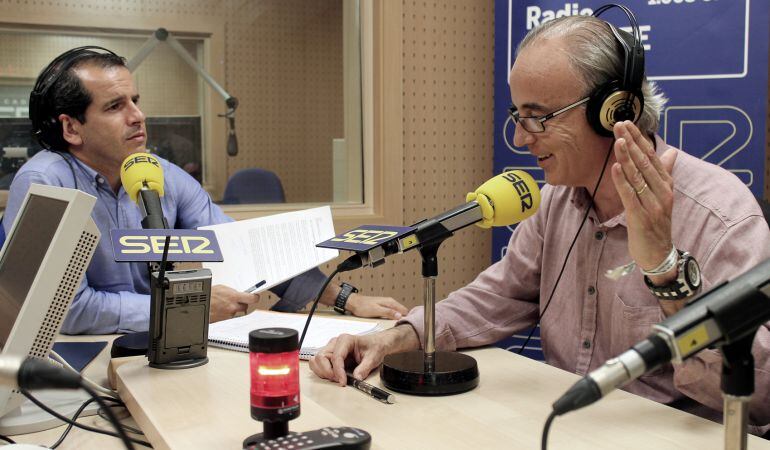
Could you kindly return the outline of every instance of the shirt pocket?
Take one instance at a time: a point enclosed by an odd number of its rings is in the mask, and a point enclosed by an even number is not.
[[[611,309],[610,340],[610,348],[613,358],[628,350],[634,345],[648,337],[653,331],[652,326],[662,321],[664,317],[662,310],[658,305],[638,306],[627,305],[620,296],[615,295]],[[646,373],[645,376],[658,375],[666,368],[663,366],[651,372]]]

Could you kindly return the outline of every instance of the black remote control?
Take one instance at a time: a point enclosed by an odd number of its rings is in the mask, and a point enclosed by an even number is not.
[[[368,450],[371,444],[371,437],[369,433],[363,430],[351,427],[326,427],[320,429],[303,432],[290,432],[285,436],[273,439],[265,439],[261,433],[252,436],[246,439],[243,444],[243,450],[300,450],[333,449]]]

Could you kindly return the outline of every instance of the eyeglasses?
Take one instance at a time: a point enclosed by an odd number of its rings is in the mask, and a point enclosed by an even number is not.
[[[534,133],[541,133],[545,131],[544,122],[553,118],[570,110],[587,102],[591,97],[587,97],[553,112],[540,116],[531,116],[523,117],[519,116],[518,110],[514,107],[509,108],[509,113],[513,121],[518,125],[520,124],[527,132]]]

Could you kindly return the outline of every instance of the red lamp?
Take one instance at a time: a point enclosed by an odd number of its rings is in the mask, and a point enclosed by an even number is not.
[[[251,331],[249,335],[251,390],[250,395],[251,417],[264,423],[264,433],[249,437],[246,441],[257,436],[263,439],[273,439],[288,435],[288,421],[300,416],[299,389],[299,355],[297,330],[285,328],[266,328]]]

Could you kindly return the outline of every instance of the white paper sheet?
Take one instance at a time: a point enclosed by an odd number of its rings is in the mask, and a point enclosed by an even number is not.
[[[212,283],[226,285],[240,291],[246,291],[263,279],[267,282],[253,292],[261,292],[338,256],[338,250],[318,248],[314,245],[335,236],[330,206],[321,207],[228,223],[201,227],[215,232],[223,257],[223,263],[204,263],[203,267],[212,270]]]

